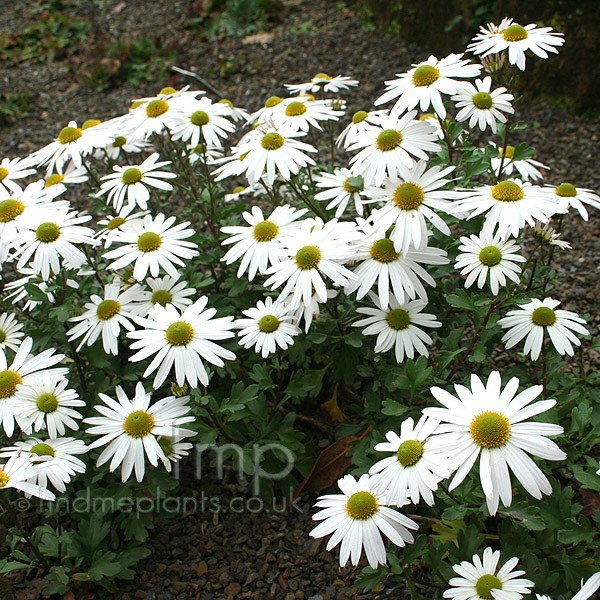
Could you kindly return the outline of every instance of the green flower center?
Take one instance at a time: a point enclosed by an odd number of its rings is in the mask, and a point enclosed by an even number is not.
[[[490,267],[499,264],[502,258],[502,254],[498,248],[494,246],[487,246],[482,249],[479,254],[479,259],[482,264]]]
[[[353,124],[357,124],[365,120],[368,116],[368,112],[363,110],[362,110],[355,112],[352,118],[352,122]]]
[[[122,180],[125,185],[131,185],[139,182],[142,180],[143,174],[138,168],[132,167],[125,170],[122,175]]]
[[[151,300],[153,304],[159,304],[164,307],[165,306],[172,301],[172,294],[168,290],[160,289],[153,292]]]
[[[394,202],[401,210],[415,210],[421,205],[424,199],[424,191],[419,185],[412,183],[403,183],[396,188],[394,195]]]
[[[208,124],[210,120],[209,116],[206,112],[202,111],[196,111],[191,115],[190,119],[192,123],[197,126],[203,126]]]
[[[486,448],[497,448],[503,446],[510,436],[510,425],[508,420],[504,415],[492,411],[488,411],[480,414],[471,421],[470,428],[471,436],[475,443]]]
[[[139,236],[137,243],[138,249],[142,252],[152,252],[157,250],[161,245],[162,241],[161,237],[157,234],[153,232],[147,232]]]
[[[383,131],[378,135],[376,144],[379,150],[383,152],[391,151],[397,148],[401,144],[402,140],[402,134],[398,131],[392,129],[388,129]]]
[[[173,346],[185,346],[193,339],[194,333],[194,329],[187,323],[182,321],[178,321],[171,324],[166,330],[166,341]]]
[[[116,217],[112,219],[111,219],[107,225],[107,229],[111,231],[116,229],[126,222],[126,219],[122,217]]]
[[[235,187],[232,193],[235,194],[239,194],[245,190],[246,188],[243,186],[239,186]]]
[[[169,110],[169,104],[163,99],[156,99],[150,102],[149,102],[146,108],[146,113],[149,118],[156,118],[165,113]]]
[[[25,207],[23,203],[13,198],[8,198],[0,203],[0,222],[7,223],[13,220],[24,212]]]
[[[151,433],[154,426],[155,420],[152,415],[144,411],[136,411],[129,414],[123,425],[124,432],[134,438],[141,438]]]
[[[266,315],[261,318],[258,325],[261,332],[267,333],[271,333],[277,330],[279,327],[280,322],[278,318],[272,315]]]
[[[395,251],[392,240],[387,238],[383,238],[373,243],[370,249],[371,257],[381,263],[389,263],[395,261],[399,256],[401,254]]]
[[[217,102],[223,104],[224,104],[232,108],[234,107],[233,102],[228,99],[221,99]]]
[[[358,520],[366,520],[372,517],[378,510],[378,504],[374,495],[369,492],[361,491],[351,495],[346,504],[346,511],[351,518]]]
[[[39,411],[45,413],[51,413],[57,410],[58,406],[58,401],[57,397],[53,394],[49,393],[45,393],[40,395],[37,399],[36,404]]]
[[[1,488],[5,487],[8,483],[9,482],[9,478],[4,471],[0,470],[0,488]]]
[[[82,125],[81,129],[83,130],[91,128],[100,124],[101,122],[100,120],[94,119],[87,119]]]
[[[0,372],[0,399],[9,398],[15,394],[17,389],[17,386],[22,383],[22,378],[20,374],[14,371],[9,370],[5,370]]]
[[[0,330],[0,344],[4,343],[6,339],[7,335],[6,334],[3,330]]]
[[[523,190],[519,185],[511,181],[505,180],[493,186],[491,190],[492,196],[496,200],[504,202],[513,202],[521,200],[523,197]]]
[[[423,455],[424,451],[423,445],[418,440],[407,440],[398,447],[397,456],[398,460],[402,466],[407,467],[414,465],[420,460]]]
[[[9,173],[7,169],[3,167],[0,167],[0,182],[4,180],[8,175]]]
[[[522,26],[518,24],[512,24],[504,30],[503,35],[503,40],[510,42],[519,41],[527,38],[528,34],[527,30]]]
[[[535,309],[531,315],[531,319],[534,324],[545,327],[553,325],[557,320],[556,316],[555,311],[550,308],[545,306],[542,306]]]
[[[299,116],[305,113],[307,109],[305,104],[301,102],[295,101],[289,104],[285,109],[285,114],[290,117]]]
[[[570,183],[562,182],[556,189],[556,195],[563,197],[576,197],[577,193],[576,187]]]
[[[49,243],[53,242],[59,238],[61,231],[59,227],[55,223],[47,222],[38,226],[36,230],[36,236],[37,240],[43,243]]]
[[[266,101],[264,106],[267,108],[270,108],[275,106],[281,103],[282,102],[282,98],[278,96],[270,96]]]
[[[315,246],[304,246],[296,253],[295,260],[298,267],[302,270],[307,270],[315,268],[319,264],[321,257],[321,251]]]
[[[475,107],[483,110],[492,108],[493,102],[492,96],[489,93],[483,92],[479,92],[473,96],[472,101]]]
[[[49,444],[43,443],[39,443],[30,448],[30,452],[39,456],[55,456],[55,452],[53,448]]]
[[[353,176],[346,178],[343,184],[343,187],[345,191],[352,194],[357,193],[364,191],[364,180],[362,176]]]
[[[406,310],[397,308],[399,309],[394,309],[388,312],[386,319],[389,326],[396,331],[403,330],[409,327],[410,323],[410,318],[409,314]]]
[[[112,143],[113,148],[114,147],[121,147],[125,145],[127,141],[125,137],[121,136],[117,136]]]
[[[170,438],[166,437],[161,437],[158,439],[158,443],[162,450],[164,454],[168,457],[172,454],[173,450],[173,444]]]
[[[438,69],[430,65],[422,65],[416,69],[412,77],[414,85],[418,87],[424,87],[429,86],[435,82],[439,78],[440,74]]]
[[[59,143],[63,144],[68,144],[73,142],[77,140],[82,137],[82,129],[69,126],[63,128],[59,134],[58,139]]]
[[[120,304],[115,300],[109,299],[103,301],[98,305],[97,310],[97,318],[104,321],[112,318],[119,313],[120,308]]]
[[[269,151],[277,150],[283,146],[285,141],[283,137],[279,134],[275,132],[271,132],[264,135],[261,144],[263,148]]]
[[[64,175],[56,173],[51,175],[45,180],[45,183],[44,187],[47,188],[60,183],[64,180]]]
[[[491,589],[502,589],[502,584],[498,577],[494,575],[490,574],[486,574],[481,577],[477,580],[476,587],[476,591],[479,596],[485,600],[492,600],[493,597],[491,593]]]
[[[254,238],[259,242],[267,242],[273,240],[277,235],[279,231],[279,227],[274,223],[268,220],[263,220],[265,221],[259,223],[254,226],[253,231]]]

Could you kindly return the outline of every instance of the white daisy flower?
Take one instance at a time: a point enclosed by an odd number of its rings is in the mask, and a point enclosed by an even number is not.
[[[9,367],[5,353],[0,350],[0,422],[7,436],[13,436],[15,417],[20,428],[28,430],[28,423],[24,422],[20,416],[15,416],[15,401],[21,398],[23,389],[30,381],[32,374],[47,370],[52,374],[63,377],[69,371],[64,367],[49,369],[66,358],[63,354],[56,354],[54,349],[46,350],[36,356],[30,354],[33,343],[32,337],[28,337],[23,340]]]
[[[325,210],[336,208],[335,218],[342,217],[350,201],[352,201],[356,213],[361,216],[363,215],[363,205],[375,201],[362,197],[373,193],[376,188],[365,189],[363,176],[354,176],[350,170],[345,168],[335,169],[333,173],[329,173],[324,171],[319,175],[314,177],[314,181],[317,188],[325,188],[324,190],[315,194],[315,199],[322,201],[329,201]]]
[[[247,124],[252,118],[249,112],[242,108],[234,106],[232,102],[228,98],[223,98],[218,101],[218,103],[223,104],[228,108],[229,112],[229,116],[235,121],[242,121]]]
[[[0,162],[0,190],[4,190],[10,196],[11,193],[20,193],[22,190],[21,186],[14,181],[16,180],[25,178],[36,173],[36,169],[28,168],[31,166],[28,161],[20,158],[16,158],[12,159],[8,158],[3,158]]]
[[[124,231],[126,224],[132,221],[143,219],[150,211],[146,210],[133,213],[131,212],[135,207],[135,205],[125,205],[117,215],[109,215],[97,222],[97,225],[101,228],[96,234],[96,239],[103,242],[105,250],[109,248],[120,232]]]
[[[191,433],[181,434],[175,437],[169,436],[160,436],[156,439],[164,454],[164,458],[160,457],[161,461],[169,474],[172,470],[173,464],[179,462],[183,456],[188,456],[193,446],[191,443],[180,441],[196,432],[189,430],[183,430]]]
[[[588,214],[584,204],[600,209],[600,197],[589,189],[575,187],[572,183],[564,182],[557,186],[548,186],[545,188],[551,197],[559,204],[566,206],[567,208],[574,207],[579,213],[584,220],[588,221]]]
[[[452,96],[452,100],[460,110],[456,116],[457,121],[464,121],[469,120],[469,127],[472,129],[477,125],[482,132],[489,126],[495,134],[497,127],[497,122],[506,123],[505,113],[511,114],[515,112],[510,102],[515,98],[512,94],[507,93],[507,88],[501,87],[491,90],[492,77],[487,76],[483,80],[477,79],[474,85],[469,82],[463,82],[458,89],[456,95]]]
[[[308,306],[312,301],[313,289],[322,303],[327,301],[327,291],[323,276],[327,276],[335,285],[344,286],[357,277],[342,265],[354,256],[354,250],[347,241],[348,237],[345,227],[334,219],[324,224],[320,218],[304,220],[293,236],[285,239],[285,246],[281,251],[282,256],[290,257],[268,268],[266,273],[272,275],[265,281],[264,286],[275,290],[285,283],[279,299],[288,301],[293,311],[302,303]],[[285,300],[291,295],[291,300]]]
[[[461,275],[467,275],[464,288],[468,288],[476,282],[479,289],[483,288],[489,278],[489,284],[494,297],[498,294],[500,286],[504,287],[507,282],[507,278],[516,283],[520,281],[519,275],[521,268],[517,263],[523,263],[527,260],[518,253],[520,249],[518,245],[512,241],[503,239],[498,232],[494,234],[485,226],[479,236],[473,234],[469,237],[460,237],[459,253],[455,265],[456,269],[461,269]]]
[[[54,303],[54,295],[48,291],[48,285],[45,281],[40,281],[38,276],[34,273],[33,269],[24,268],[19,271],[24,277],[6,283],[4,286],[5,291],[10,293],[6,296],[6,300],[11,300],[14,305],[22,300],[26,300],[22,310],[31,311],[42,302],[32,300],[25,288],[26,284],[30,283],[35,286],[46,295],[49,303]]]
[[[20,232],[19,237],[19,245],[13,256],[18,259],[17,270],[21,270],[27,265],[33,269],[34,273],[39,274],[45,281],[53,274],[59,273],[61,266],[61,257],[68,268],[78,268],[86,262],[86,255],[75,244],[97,245],[97,241],[93,237],[94,233],[92,229],[80,225],[92,219],[91,215],[83,215],[75,211],[69,212],[67,207],[50,208],[44,207],[39,212],[31,216],[31,221],[27,225],[28,229]]]
[[[435,319],[435,315],[421,312],[426,306],[428,302],[421,300],[416,300],[401,304],[392,294],[389,299],[389,307],[384,310],[375,295],[371,294],[370,298],[376,304],[377,308],[363,307],[356,308],[357,312],[368,316],[353,323],[353,327],[367,327],[361,332],[365,335],[378,335],[374,350],[376,353],[389,351],[394,348],[396,362],[401,363],[405,357],[413,359],[416,351],[419,355],[428,356],[429,354],[426,344],[433,344],[433,339],[420,328],[427,327],[434,328],[441,327],[441,323]]]
[[[311,78],[310,82],[298,84],[283,84],[291,92],[299,95],[314,94],[320,91],[327,93],[337,93],[343,90],[358,86],[359,82],[348,77],[340,75],[333,77],[325,73],[319,73]]]
[[[43,371],[33,375],[27,379],[19,389],[19,393],[14,402],[14,411],[26,432],[33,431],[47,430],[50,437],[54,438],[65,434],[65,427],[74,430],[79,430],[78,420],[83,416],[74,407],[82,407],[86,405],[84,401],[79,399],[78,393],[73,389],[66,389],[70,382],[65,378],[49,371]]]
[[[5,313],[0,313],[0,351],[4,351],[8,348],[16,352],[22,342],[23,334],[23,325],[19,323],[13,314]]]
[[[29,480],[35,477],[37,472],[29,453],[14,453],[4,465],[0,464],[0,489],[6,489],[13,488],[27,494],[51,501],[55,500],[55,495],[48,490],[39,486],[29,482]]]
[[[519,309],[510,311],[497,322],[504,328],[508,328],[501,341],[506,342],[506,349],[510,349],[526,337],[523,353],[531,355],[532,360],[536,360],[540,354],[545,335],[549,335],[551,341],[558,354],[573,356],[574,352],[573,346],[578,346],[582,343],[573,332],[588,336],[589,332],[583,325],[586,321],[573,312],[556,308],[561,302],[547,297],[545,300],[533,299],[529,304],[519,305]]]
[[[226,117],[230,115],[230,109],[222,103],[213,103],[207,96],[199,99],[189,99],[179,105],[177,110],[169,119],[168,123],[172,140],[181,140],[195,147],[203,142],[211,146],[222,147],[222,139],[226,139],[228,134],[235,131],[235,126]]]
[[[371,126],[380,126],[380,116],[389,114],[387,110],[378,110],[368,111],[360,110],[355,112],[349,125],[347,125],[337,138],[336,144],[339,148],[343,145],[346,150],[356,139],[361,137],[365,133],[370,130]]]
[[[514,570],[518,563],[518,558],[514,557],[507,561],[503,566],[499,568],[500,551],[493,551],[488,547],[484,549],[482,560],[478,555],[473,555],[472,563],[465,561],[453,566],[453,570],[460,576],[450,579],[449,583],[452,587],[444,592],[443,597],[455,600],[520,600],[525,594],[529,594],[534,582],[520,577],[526,573],[520,570]]]
[[[211,165],[219,164],[223,157],[223,149],[224,148],[201,143],[195,146],[188,146],[187,149],[188,152],[187,157],[189,161],[192,165],[199,161],[204,161],[206,158],[206,164],[210,166]]]
[[[198,256],[197,244],[184,240],[194,235],[194,231],[186,226],[190,224],[186,222],[175,225],[175,216],[166,217],[160,212],[155,218],[148,214],[141,220],[131,221],[128,225],[127,229],[115,235],[115,240],[123,245],[104,254],[105,259],[117,259],[106,267],[113,270],[121,269],[134,262],[133,277],[138,281],[144,280],[148,271],[154,277],[158,276],[161,268],[172,277],[178,277],[179,273],[174,265],[185,266],[183,260]]]
[[[251,226],[230,226],[221,228],[221,231],[232,236],[222,241],[223,245],[233,245],[221,260],[230,265],[242,257],[242,259],[236,275],[240,279],[247,270],[249,280],[252,281],[257,273],[264,274],[270,265],[278,264],[282,259],[280,252],[283,246],[281,239],[291,235],[300,225],[295,221],[306,214],[307,209],[296,209],[288,205],[283,205],[275,208],[265,220],[262,210],[258,206],[253,206],[250,212],[243,212],[242,217]]]
[[[104,416],[87,418],[83,421],[93,427],[88,428],[87,433],[101,436],[89,445],[89,450],[107,445],[98,458],[97,466],[103,465],[110,459],[109,471],[113,472],[121,463],[121,478],[123,482],[128,480],[134,468],[136,480],[142,482],[145,471],[145,457],[152,466],[157,466],[159,459],[163,461],[166,457],[157,439],[158,436],[174,437],[181,435],[194,435],[193,431],[180,427],[194,420],[193,415],[188,415],[190,408],[187,404],[189,396],[178,398],[170,396],[150,405],[151,394],[145,392],[143,384],[140,382],[136,385],[134,399],[130,400],[120,386],[116,386],[117,401],[104,394],[98,394],[104,405],[95,405],[95,410]]]
[[[231,193],[224,195],[224,201],[229,202],[236,201],[242,197],[248,195],[252,194],[253,197],[259,196],[260,194],[265,193],[265,187],[258,183],[253,186],[239,186],[235,187]]]
[[[447,223],[434,211],[437,210],[451,215],[453,211],[453,204],[449,199],[455,195],[447,190],[439,190],[451,180],[444,178],[456,168],[452,165],[444,169],[436,165],[427,171],[427,161],[420,161],[409,167],[403,164],[398,165],[397,172],[384,181],[381,189],[374,190],[369,194],[373,200],[386,201],[385,205],[372,213],[368,220],[380,231],[387,231],[393,226],[390,236],[397,252],[406,252],[412,244],[418,250],[426,246],[428,236],[427,221],[447,236],[451,233]]]
[[[302,320],[304,321],[304,330],[307,334],[313,321],[314,320],[318,320],[320,316],[320,304],[324,303],[319,300],[319,298],[316,293],[313,293],[311,300],[307,305],[301,303],[293,313],[296,324],[299,325]],[[339,290],[327,290],[327,300],[337,296]]]
[[[544,176],[540,169],[550,170],[549,166],[542,163],[531,158],[526,159],[514,160],[515,147],[508,145],[503,153],[503,147],[492,142],[489,143],[497,150],[498,156],[491,158],[491,167],[498,177],[515,175],[524,181],[543,179]],[[502,173],[498,172],[502,163]],[[504,153],[505,160],[501,161]]]
[[[299,98],[289,98],[285,99],[274,107],[270,114],[270,118],[278,129],[283,127],[295,132],[300,131],[306,133],[313,127],[319,130],[323,130],[319,122],[333,120],[338,120],[345,112],[336,110],[326,101],[322,101],[301,97]]]
[[[270,96],[265,102],[263,106],[251,114],[249,120],[253,124],[257,124],[269,122],[277,106],[285,100],[279,96]]]
[[[581,589],[575,594],[571,600],[588,600],[600,587],[600,572],[595,574],[588,578],[586,582],[581,581]],[[536,594],[537,600],[551,600],[550,596]]]
[[[419,118],[419,120],[427,123],[434,127],[436,135],[439,140],[444,140],[444,131],[442,128],[441,122],[437,115],[433,113],[423,113]],[[459,140],[462,140],[462,134],[459,136]]]
[[[146,329],[128,333],[128,337],[136,341],[131,344],[131,349],[139,351],[128,359],[134,363],[155,355],[144,373],[143,378],[157,370],[153,385],[157,389],[166,379],[174,365],[177,385],[181,386],[187,381],[191,387],[196,388],[199,382],[206,387],[209,381],[208,375],[202,359],[221,368],[224,364],[223,359],[232,360],[236,358],[234,353],[211,341],[231,338],[235,335],[232,330],[234,325],[232,316],[213,319],[217,309],[212,308],[204,310],[209,299],[204,295],[181,313],[170,303],[164,307],[157,304],[149,313],[149,318],[139,318],[137,322]]]
[[[386,506],[386,499],[377,495],[373,490],[373,479],[364,473],[358,481],[351,475],[346,475],[337,482],[342,494],[320,496],[314,506],[324,508],[313,515],[314,520],[323,521],[310,532],[311,537],[318,538],[334,533],[327,543],[327,552],[341,542],[340,555],[340,566],[345,566],[349,558],[354,566],[359,563],[363,548],[370,566],[375,569],[378,565],[386,563],[386,552],[381,533],[397,546],[402,547],[407,543],[411,543],[415,540],[409,530],[419,528],[415,522],[393,509]]]
[[[148,187],[169,191],[173,189],[172,185],[162,180],[175,178],[177,174],[156,170],[171,163],[170,161],[157,162],[159,158],[158,153],[154,153],[147,158],[139,165],[122,166],[116,165],[112,168],[114,172],[101,178],[102,183],[96,197],[100,197],[108,192],[106,200],[108,206],[111,202],[116,212],[120,211],[126,198],[130,206],[138,205],[142,210],[146,210],[150,194]]]
[[[79,323],[66,332],[70,342],[78,338],[83,337],[76,350],[80,350],[84,345],[92,346],[101,334],[104,353],[118,355],[118,339],[122,327],[128,331],[133,331],[136,327],[131,323],[138,311],[137,303],[140,299],[142,288],[137,284],[125,289],[118,284],[112,283],[104,286],[104,296],[92,295],[89,302],[84,305],[85,311],[80,315],[69,319],[70,322]]]
[[[397,252],[391,239],[382,236],[376,231],[367,235],[355,247],[355,259],[362,261],[354,271],[355,278],[345,288],[345,293],[350,294],[358,289],[357,300],[363,298],[373,287],[377,282],[377,293],[381,307],[387,309],[391,293],[402,303],[417,296],[426,301],[427,294],[421,280],[435,288],[437,283],[420,264],[430,264],[437,265],[449,263],[446,252],[438,248],[426,246],[420,250],[410,249],[403,253]]]
[[[396,74],[397,79],[386,81],[386,92],[375,101],[376,107],[398,97],[394,106],[391,110],[391,115],[394,116],[410,110],[419,105],[421,111],[425,112],[431,105],[440,118],[445,118],[446,110],[442,95],[454,95],[463,82],[459,80],[479,76],[482,66],[463,59],[464,54],[451,54],[440,60],[434,56],[430,56],[426,61],[416,64],[407,72],[403,74]]]
[[[449,459],[459,466],[448,489],[453,490],[463,481],[479,457],[479,469],[482,488],[485,495],[489,513],[495,516],[500,499],[505,507],[511,506],[512,490],[509,468],[523,486],[535,499],[541,499],[542,494],[552,494],[552,488],[547,478],[527,453],[548,460],[565,460],[566,454],[548,437],[563,434],[563,428],[554,424],[535,422],[528,423],[524,420],[548,410],[556,404],[555,399],[530,403],[542,393],[543,385],[533,386],[516,395],[519,384],[518,378],[512,378],[502,391],[500,373],[495,371],[490,374],[486,386],[475,373],[471,375],[471,391],[462,385],[455,385],[456,397],[438,387],[431,388],[431,394],[446,408],[425,408],[422,413],[441,422],[431,439],[432,446],[442,452],[447,452]]]
[[[110,160],[116,161],[121,154],[126,155],[132,153],[139,153],[151,149],[151,144],[141,139],[137,139],[130,135],[128,131],[122,131],[117,128],[117,133],[113,134],[108,144],[103,148],[95,153],[95,158],[102,158],[106,157]]]
[[[147,317],[151,309],[157,304],[164,306],[171,304],[176,308],[181,311],[193,303],[190,297],[196,295],[196,289],[187,287],[187,282],[183,281],[179,281],[179,277],[172,277],[167,275],[161,278],[147,278],[145,282],[151,290],[141,290],[136,301],[135,311],[140,316]]]
[[[537,242],[543,245],[547,245],[556,246],[562,249],[571,249],[571,246],[568,242],[561,240],[559,234],[548,224],[542,226],[538,224],[537,226],[530,231]]]
[[[397,175],[401,164],[411,168],[414,162],[413,156],[425,160],[429,159],[426,152],[435,152],[441,149],[436,142],[437,137],[434,129],[430,124],[414,119],[417,111],[412,111],[399,118],[381,115],[379,127],[371,127],[363,136],[354,139],[347,149],[348,151],[361,150],[350,161],[352,172],[357,175],[363,175],[366,185],[380,186],[386,176],[393,177]]]
[[[9,458],[20,453],[24,455],[29,454],[35,469],[35,475],[28,479],[29,482],[44,489],[50,484],[59,492],[66,492],[66,486],[77,473],[84,473],[86,469],[85,463],[75,456],[87,453],[88,449],[83,441],[72,438],[58,438],[42,439],[34,437],[24,441],[17,441],[14,446],[4,448],[0,453],[0,458]]]
[[[389,504],[401,507],[409,503],[418,504],[421,498],[431,507],[434,503],[433,493],[437,490],[439,482],[449,477],[454,470],[454,466],[445,455],[432,449],[428,441],[430,435],[438,425],[438,421],[422,416],[415,426],[412,418],[405,419],[400,426],[400,436],[393,431],[387,431],[386,437],[388,441],[377,444],[373,449],[379,452],[392,452],[392,455],[374,464],[369,470],[369,475],[374,476],[374,490],[384,495]]]
[[[548,58],[548,52],[558,53],[557,47],[564,43],[563,33],[554,32],[551,27],[545,27],[537,28],[535,24],[531,24],[524,26],[514,22],[510,19],[505,19],[499,28],[492,25],[487,29],[482,26],[479,33],[473,38],[473,42],[466,49],[472,52],[485,57],[491,54],[497,54],[507,50],[509,63],[514,64],[521,70],[525,70],[526,60],[526,51],[530,51],[537,56],[543,59]]]
[[[64,173],[59,171],[47,175],[44,181],[44,188],[48,188],[60,184],[77,184],[87,182],[89,178],[89,174],[84,167],[77,168],[72,164],[70,164]]]
[[[567,210],[550,199],[541,187],[512,179],[502,181],[494,185],[487,185],[477,188],[465,190],[457,190],[457,194],[460,199],[454,203],[455,211],[465,211],[469,212],[467,220],[487,212],[484,224],[494,230],[497,224],[499,234],[505,238],[509,236],[518,237],[520,231],[527,224],[534,228],[536,221],[547,223],[551,216],[557,213],[563,213]]]
[[[288,305],[280,302],[273,302],[272,297],[267,297],[264,302],[260,300],[255,307],[242,312],[248,317],[235,320],[235,328],[239,329],[240,345],[247,349],[251,347],[264,358],[276,351],[278,346],[284,350],[294,343],[293,337],[300,333],[300,329],[295,325],[291,323],[293,316]]]

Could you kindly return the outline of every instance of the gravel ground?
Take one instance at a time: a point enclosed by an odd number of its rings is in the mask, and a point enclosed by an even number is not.
[[[200,508],[157,526],[148,545],[153,552],[141,567],[136,582],[119,583],[120,593],[106,598],[161,600],[183,599],[213,600],[231,598],[324,600],[398,598],[400,586],[392,579],[366,595],[353,588],[353,568],[339,569],[334,555],[324,551],[324,544],[309,537],[312,497],[303,498],[298,511],[254,511],[255,505],[239,514],[228,508],[229,499],[248,495],[242,484],[223,484],[207,478],[182,487],[182,496],[196,498]],[[383,81],[429,55],[427,51],[365,28],[353,12],[331,0],[286,0],[277,23],[268,24],[263,35],[240,39],[203,40],[197,30],[184,27],[201,3],[172,0],[130,0],[126,2],[89,2],[97,32],[109,37],[120,38],[161,35],[161,42],[178,48],[177,66],[197,72],[239,105],[256,110],[271,94],[283,94],[282,83],[300,83],[318,72],[350,75],[362,81],[360,87],[347,98],[350,112],[369,106],[383,89]],[[4,129],[0,138],[0,156],[22,156],[49,142],[69,119],[106,118],[126,111],[130,99],[152,94],[168,82],[164,81],[133,87],[127,85],[101,94],[80,81],[70,60],[52,64],[0,65],[0,91],[31,90],[33,105],[32,116]],[[557,184],[566,180],[597,191],[600,187],[600,173],[596,170],[600,123],[542,104],[520,107],[518,118],[536,126],[528,141],[537,149],[537,158],[551,167],[547,181]],[[589,222],[583,226],[575,213],[565,219],[564,236],[573,246],[572,253],[563,253],[558,268],[565,284],[555,295],[570,309],[590,314],[592,332],[597,333],[599,321],[594,310],[600,289],[600,213],[592,210]],[[1,0],[0,34],[9,34],[24,26],[29,16],[20,4]],[[202,509],[202,499],[220,495],[223,512]],[[181,78],[171,84],[192,83]]]

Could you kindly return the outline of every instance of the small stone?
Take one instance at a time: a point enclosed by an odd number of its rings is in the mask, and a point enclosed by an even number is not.
[[[239,583],[235,582],[230,584],[224,589],[224,593],[229,596],[237,596],[241,591],[241,586]]]
[[[204,561],[200,562],[196,570],[197,577],[201,577],[205,575],[208,571],[208,567],[207,562]]]

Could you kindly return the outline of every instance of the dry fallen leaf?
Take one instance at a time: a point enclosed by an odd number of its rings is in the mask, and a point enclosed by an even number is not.
[[[274,37],[274,33],[264,32],[255,34],[249,35],[241,39],[242,44],[265,44],[271,41]]]
[[[337,400],[338,383],[336,383],[332,396],[329,400],[322,404],[321,406],[328,414],[331,418],[334,423],[342,423],[344,419],[344,415],[339,407]]]

